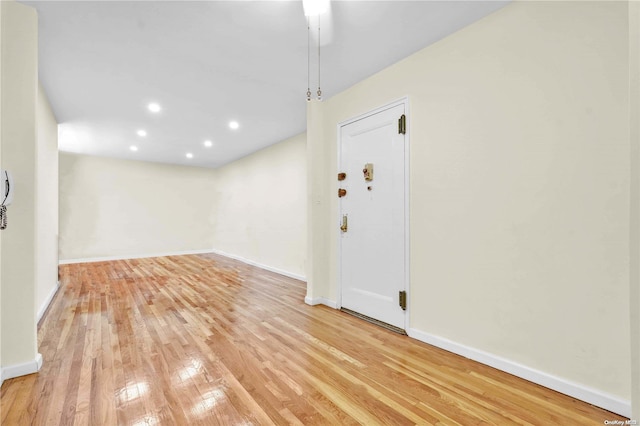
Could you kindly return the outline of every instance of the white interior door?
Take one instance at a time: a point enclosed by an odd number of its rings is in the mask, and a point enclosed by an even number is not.
[[[346,221],[346,230],[340,230],[340,260],[341,306],[399,328],[405,329],[405,310],[400,305],[400,294],[405,288],[405,135],[399,131],[399,119],[405,114],[405,105],[401,104],[340,127],[340,151],[339,172],[347,174],[343,180],[338,180],[339,188],[347,192],[340,197],[340,226]],[[366,180],[364,171],[368,164],[371,171],[371,180]]]

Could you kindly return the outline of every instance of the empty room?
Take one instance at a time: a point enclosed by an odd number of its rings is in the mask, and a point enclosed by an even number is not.
[[[375,0],[97,1],[0,0],[0,424],[5,425],[627,425],[640,424],[640,1],[379,1]]]

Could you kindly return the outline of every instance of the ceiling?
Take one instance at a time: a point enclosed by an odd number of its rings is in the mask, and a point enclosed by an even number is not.
[[[306,130],[307,51],[307,26],[301,1],[287,1],[21,1],[36,8],[39,14],[39,69],[40,79],[59,123],[59,146],[62,151],[130,159],[207,167],[218,167]],[[323,15],[321,27],[321,69],[323,98],[328,98],[384,68],[504,6],[507,2],[487,1],[334,1],[329,15]],[[312,53],[312,93],[317,89],[315,49]],[[146,107],[152,101],[162,107],[160,113],[152,113]],[[240,123],[237,130],[229,129],[231,119]],[[137,136],[137,130],[146,130],[146,137]],[[213,142],[211,147],[204,146],[205,139]]]

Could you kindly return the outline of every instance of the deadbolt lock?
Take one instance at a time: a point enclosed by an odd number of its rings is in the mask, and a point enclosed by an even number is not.
[[[338,197],[340,198],[346,195],[347,193],[346,189],[340,188],[338,190]]]
[[[372,181],[373,179],[373,165],[372,163],[368,163],[364,165],[363,172],[365,181]]]

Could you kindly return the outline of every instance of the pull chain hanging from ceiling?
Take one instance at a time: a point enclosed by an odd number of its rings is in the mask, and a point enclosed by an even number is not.
[[[317,96],[317,100],[320,101],[322,100],[322,94],[320,86],[321,69],[320,52],[321,47],[320,46],[320,22],[321,18],[319,14],[318,16],[318,38],[317,42],[318,54],[318,85]]]
[[[302,0],[304,13],[307,19],[307,64],[308,70],[307,81],[308,85],[306,95],[307,101],[311,101],[312,94],[310,89],[311,83],[311,22],[313,18],[317,19],[317,45],[318,87],[316,92],[318,101],[322,101],[321,78],[321,15],[330,9],[330,0]]]
[[[322,94],[320,80],[321,82],[321,52],[320,37],[321,33],[320,24],[320,15],[316,15],[318,21],[318,25],[317,50],[318,72],[318,79],[317,100],[320,101],[322,100]],[[311,31],[310,26],[311,20],[311,16],[307,16],[308,43],[307,55],[308,63],[308,88],[306,94],[307,101],[311,101],[312,94],[310,90],[310,85],[311,63],[310,59],[311,43]]]
[[[311,101],[310,80],[310,71],[311,73],[310,66],[310,18],[311,17],[307,16],[308,42],[307,56],[308,62],[308,88],[306,93],[307,97],[307,101]]]

